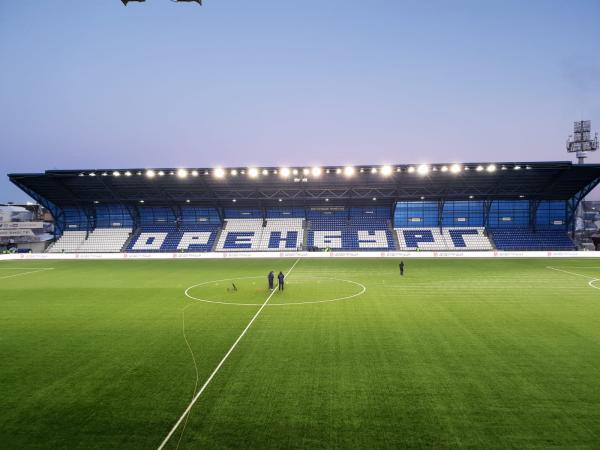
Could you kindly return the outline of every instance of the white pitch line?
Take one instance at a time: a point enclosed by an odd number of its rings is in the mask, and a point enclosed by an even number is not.
[[[547,268],[553,270],[569,274],[583,277],[590,279],[596,279],[598,278],[587,276],[589,275],[585,275],[561,269],[549,266],[547,266]]]
[[[45,269],[41,269],[33,271],[26,272],[10,275],[0,277],[0,279],[4,279],[21,276],[29,274],[37,273],[46,271],[51,270],[53,270],[53,268],[43,268]]]
[[[600,281],[600,278],[597,278],[586,275],[581,274],[564,270],[549,266],[547,266],[547,268],[553,270],[569,274],[586,278],[590,280],[588,283],[589,286],[595,289],[600,289],[600,287],[594,285],[595,281]]]
[[[189,413],[194,405],[212,380],[238,344],[265,307],[271,298],[277,291],[274,289],[261,306],[238,337],[203,385],[194,397],[158,448],[158,450],[162,450],[167,443]],[[300,259],[298,258],[284,277],[284,279],[290,274]]]
[[[299,305],[325,303],[347,300],[363,294],[368,289],[362,284],[354,281],[329,277],[313,277],[309,276],[304,278],[327,280],[341,281],[357,285],[363,289],[361,291],[351,295],[343,297],[337,297],[333,299],[313,301],[296,302],[292,302],[276,304],[269,304],[268,307],[274,307],[294,305]],[[199,286],[220,282],[243,279],[249,279],[262,278],[262,276],[255,276],[251,277],[231,278],[204,282],[189,287],[185,290],[184,294],[189,298],[195,302],[200,302],[233,306],[261,306],[261,303],[243,303],[204,299],[192,296],[189,291]]]

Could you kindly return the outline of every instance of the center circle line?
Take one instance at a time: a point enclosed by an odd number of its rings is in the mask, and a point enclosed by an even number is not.
[[[350,283],[360,287],[361,291],[348,296],[324,300],[320,300],[300,302],[278,303],[270,303],[265,306],[267,307],[274,307],[289,306],[309,304],[329,303],[331,302],[348,300],[359,296],[365,293],[367,289],[366,286],[355,281],[330,277],[306,276],[300,278],[321,279],[325,279]],[[260,306],[263,304],[255,303],[249,303],[229,302],[214,300],[209,300],[195,297],[190,294],[189,291],[197,287],[213,283],[235,280],[264,278],[261,276],[251,276],[247,277],[230,278],[217,280],[211,280],[193,285],[189,287],[185,290],[185,295],[192,300],[208,303],[237,306]]]

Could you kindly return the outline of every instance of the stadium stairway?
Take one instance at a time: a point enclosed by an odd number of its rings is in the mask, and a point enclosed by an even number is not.
[[[394,244],[394,250],[399,250],[401,249],[399,240],[397,232],[393,228],[390,221],[389,229],[390,229],[393,238]]]
[[[303,220],[302,226],[303,230],[302,249],[306,250],[307,248],[308,237],[309,227],[308,222],[307,220]]]
[[[139,227],[133,230],[127,239],[122,246],[120,252],[126,252],[135,236],[136,238],[139,234]]]
[[[224,228],[224,224],[223,226],[219,227],[216,234],[213,244],[210,251],[212,252],[216,252],[217,250],[218,243],[220,242],[222,233],[223,233]]]

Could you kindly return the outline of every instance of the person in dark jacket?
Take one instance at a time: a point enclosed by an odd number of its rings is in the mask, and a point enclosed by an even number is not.
[[[268,285],[270,290],[273,290],[274,288],[274,272],[272,271],[270,271],[268,275]]]
[[[400,275],[403,276],[404,272],[404,263],[402,260],[399,265]]]
[[[279,290],[284,290],[284,281],[285,277],[283,273],[280,271],[278,275],[279,286]]]

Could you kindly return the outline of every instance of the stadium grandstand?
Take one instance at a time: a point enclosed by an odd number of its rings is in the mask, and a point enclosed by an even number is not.
[[[297,167],[293,168],[255,167],[176,169],[132,169],[49,171],[43,173],[9,174],[10,180],[50,212],[54,220],[52,243],[44,250],[51,253],[175,252],[318,251],[406,251],[575,250],[575,226],[578,208],[585,197],[600,181],[600,164],[575,165],[570,162],[513,162],[416,165]]]

